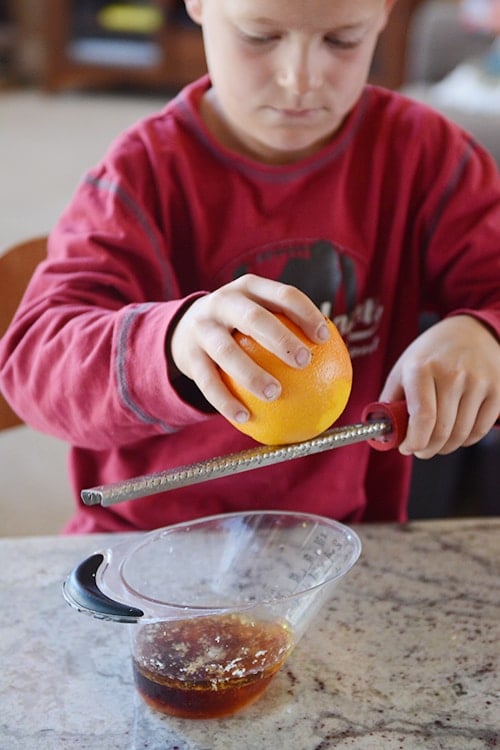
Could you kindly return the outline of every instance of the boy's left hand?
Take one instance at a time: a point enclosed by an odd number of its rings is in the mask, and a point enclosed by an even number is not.
[[[477,319],[467,315],[457,315],[440,321],[421,334],[403,353],[390,372],[380,397],[380,401],[406,400],[410,419],[406,437],[399,449],[401,453],[428,459],[437,454],[448,454],[460,447],[474,444],[487,434],[500,415],[500,344],[491,331]]]

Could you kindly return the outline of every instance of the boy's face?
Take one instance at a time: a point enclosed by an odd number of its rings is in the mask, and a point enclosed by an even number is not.
[[[317,150],[336,132],[359,97],[367,79],[375,45],[394,0],[185,0],[189,13],[202,26],[208,66],[213,86],[203,104],[202,115],[215,136],[229,147],[266,163],[287,163],[295,161]]]

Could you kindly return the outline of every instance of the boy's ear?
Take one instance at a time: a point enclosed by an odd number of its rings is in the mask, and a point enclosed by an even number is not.
[[[202,15],[202,0],[184,0],[187,12],[190,17],[195,23],[200,24]]]

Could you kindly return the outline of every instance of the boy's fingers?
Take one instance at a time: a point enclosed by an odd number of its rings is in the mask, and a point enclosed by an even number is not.
[[[243,287],[246,293],[243,298],[250,298],[262,309],[268,313],[282,313],[298,326],[314,342],[321,343],[329,338],[329,332],[325,325],[323,315],[311,299],[296,287],[286,284],[254,275],[249,274],[237,280]]]
[[[246,407],[235,398],[226,387],[221,379],[217,368],[208,356],[202,355],[193,370],[193,380],[208,402],[221,414],[227,419],[233,421],[240,423],[246,422],[250,416]]]

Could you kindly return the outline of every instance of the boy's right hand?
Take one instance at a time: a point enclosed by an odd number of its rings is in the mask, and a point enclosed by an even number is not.
[[[180,372],[193,381],[209,403],[226,418],[241,423],[247,421],[250,416],[245,406],[231,394],[220,377],[218,366],[262,400],[274,400],[280,395],[281,387],[279,382],[255,363],[239,346],[231,334],[236,330],[250,336],[290,366],[300,368],[307,366],[310,360],[310,352],[297,337],[276,318],[274,313],[282,313],[299,326],[312,342],[321,343],[329,339],[329,332],[322,313],[306,295],[293,286],[248,274],[194,301],[178,321],[171,337],[170,350],[172,361]]]
[[[438,454],[445,455],[463,446],[472,445],[484,437],[494,424],[500,412],[500,345],[493,331],[477,319],[467,314],[458,314],[439,321],[419,335],[401,355],[389,374],[380,397],[380,401],[395,401],[405,398],[408,407],[409,419],[407,435],[399,447],[401,453],[426,459]]]

